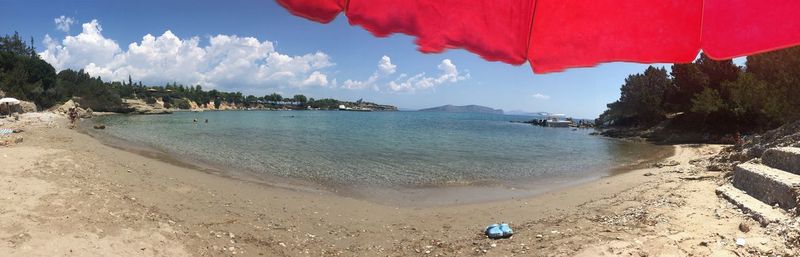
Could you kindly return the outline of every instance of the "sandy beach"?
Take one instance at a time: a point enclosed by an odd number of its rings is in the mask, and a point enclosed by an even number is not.
[[[198,170],[107,146],[90,136],[67,128],[64,117],[37,113],[23,115],[22,121],[4,125],[25,130],[13,136],[24,137],[23,142],[0,149],[0,252],[13,256],[506,256],[725,256],[792,255],[797,253],[785,245],[780,233],[764,228],[715,194],[714,189],[724,182],[723,172],[706,171],[704,160],[721,150],[722,145],[677,145],[674,156],[659,161],[670,165],[657,165],[529,197],[483,203],[427,207],[401,207],[340,196],[328,192],[267,185]],[[481,234],[485,225],[507,221],[516,233],[511,239],[491,240]],[[737,237],[746,240],[744,246],[735,244]]]

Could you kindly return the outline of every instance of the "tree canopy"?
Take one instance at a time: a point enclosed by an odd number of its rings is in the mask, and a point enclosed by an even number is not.
[[[674,114],[682,114],[675,125],[687,129],[725,133],[752,131],[768,129],[800,119],[800,78],[800,47],[796,47],[747,57],[746,67],[738,67],[731,60],[719,61],[713,60],[702,54],[695,62],[687,64],[676,64],[671,66],[671,71],[668,76],[665,70],[648,66],[644,73],[630,75],[622,86],[620,99],[608,105],[608,109],[596,120],[602,125],[633,126],[652,126]]]

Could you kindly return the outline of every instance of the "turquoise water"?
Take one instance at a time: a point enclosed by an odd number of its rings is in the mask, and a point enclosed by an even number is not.
[[[323,185],[339,187],[391,187],[408,188],[447,185],[467,185],[493,183],[518,185],[555,178],[577,178],[598,177],[610,174],[614,168],[651,156],[664,149],[646,144],[625,142],[589,135],[592,130],[576,130],[560,128],[547,128],[508,122],[514,120],[528,120],[532,117],[488,114],[464,114],[417,112],[269,111],[228,111],[224,112],[180,113],[150,116],[126,115],[98,117],[96,122],[108,125],[103,133],[191,160],[201,160],[232,171],[241,171],[310,181]]]

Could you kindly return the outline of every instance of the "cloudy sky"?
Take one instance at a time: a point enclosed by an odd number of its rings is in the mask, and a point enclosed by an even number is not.
[[[24,38],[35,37],[37,52],[57,69],[82,69],[105,80],[122,80],[132,76],[134,80],[153,85],[175,82],[257,95],[279,92],[285,95],[302,94],[317,98],[330,97],[347,100],[362,99],[412,109],[448,104],[478,104],[506,110],[543,111],[563,113],[582,118],[594,118],[605,109],[605,104],[619,98],[619,88],[627,74],[644,71],[646,64],[616,63],[543,75],[533,74],[528,65],[516,66],[486,61],[463,50],[453,50],[440,54],[423,54],[416,51],[413,39],[402,34],[378,39],[358,27],[350,27],[342,16],[330,24],[323,25],[292,16],[273,1],[230,0],[226,1],[185,0],[175,1],[116,1],[82,0],[78,1],[0,0],[0,34],[10,34],[18,30]]]

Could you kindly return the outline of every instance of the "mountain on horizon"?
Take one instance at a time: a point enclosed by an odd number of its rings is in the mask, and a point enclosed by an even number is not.
[[[495,109],[488,107],[477,105],[453,106],[455,105],[446,105],[442,106],[423,109],[418,110],[424,112],[438,112],[461,113],[479,113],[500,114],[504,114],[503,109]]]

